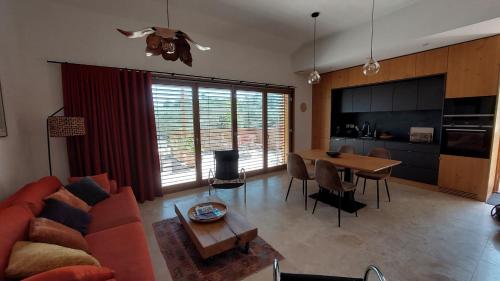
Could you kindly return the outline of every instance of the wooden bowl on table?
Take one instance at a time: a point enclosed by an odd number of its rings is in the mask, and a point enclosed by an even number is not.
[[[226,205],[220,202],[204,202],[206,203],[202,203],[195,205],[188,210],[188,215],[191,220],[197,222],[204,223],[208,223],[217,221],[223,218],[226,214],[228,209]],[[213,208],[219,210],[221,213],[217,216],[213,218],[209,219],[201,219],[197,217],[196,212],[196,208],[205,206],[208,205],[212,205]]]

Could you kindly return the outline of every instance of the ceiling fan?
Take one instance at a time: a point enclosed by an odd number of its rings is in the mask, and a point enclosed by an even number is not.
[[[146,49],[145,51],[147,56],[156,56],[161,55],[166,60],[175,61],[179,59],[188,66],[192,67],[192,59],[190,43],[200,50],[205,51],[210,50],[210,47],[203,46],[194,41],[185,33],[180,30],[172,29],[170,28],[169,19],[169,1],[167,0],[167,28],[163,27],[150,27],[135,31],[129,31],[118,29],[117,30],[128,38],[141,38],[146,36]]]

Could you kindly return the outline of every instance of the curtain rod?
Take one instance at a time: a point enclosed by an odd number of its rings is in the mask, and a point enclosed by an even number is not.
[[[181,74],[170,72],[152,71],[148,70],[136,69],[132,69],[120,67],[110,67],[111,68],[115,68],[123,70],[151,72],[153,74],[160,75],[164,77],[168,77],[176,79],[185,80],[193,80],[195,79],[200,80],[204,80],[204,82],[214,82],[230,84],[237,84],[251,86],[256,86],[276,88],[292,89],[296,88],[294,86],[280,85],[276,84],[264,83],[250,81],[236,80],[220,78],[195,75]],[[95,66],[93,65],[83,64],[67,62],[59,61],[47,60],[47,63],[60,64],[75,64],[87,66]],[[110,66],[101,66],[104,67],[108,67]]]

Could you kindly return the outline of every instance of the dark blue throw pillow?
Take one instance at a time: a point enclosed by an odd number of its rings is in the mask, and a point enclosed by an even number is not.
[[[45,201],[45,205],[39,217],[47,218],[65,225],[76,230],[80,232],[84,235],[88,233],[88,226],[91,220],[91,216],[87,213],[77,208],[75,208],[63,202],[53,199],[48,199]]]
[[[81,181],[69,184],[65,188],[74,195],[79,198],[85,202],[89,205],[92,206],[108,198],[109,194],[93,180],[89,177],[84,177]]]

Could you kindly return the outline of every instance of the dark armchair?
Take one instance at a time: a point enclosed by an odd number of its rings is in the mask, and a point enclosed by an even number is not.
[[[244,169],[242,168],[238,171],[238,165],[239,155],[238,150],[230,150],[226,151],[214,151],[214,161],[215,173],[210,168],[209,173],[209,177],[208,181],[209,185],[209,194],[211,194],[211,189],[231,189],[240,187],[244,185],[244,199],[246,205],[246,174]]]
[[[281,273],[279,269],[279,263],[277,259],[274,260],[273,269],[274,281],[368,281],[369,273],[374,272],[377,276],[379,281],[386,281],[386,280],[382,272],[374,265],[370,265],[365,272],[364,278],[353,278],[345,277],[327,276],[319,275],[301,274],[285,273]]]

